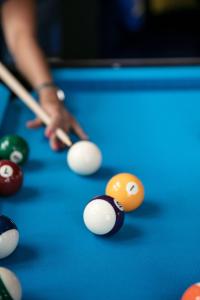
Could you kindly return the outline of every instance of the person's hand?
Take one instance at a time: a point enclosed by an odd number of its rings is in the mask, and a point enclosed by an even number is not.
[[[40,98],[41,106],[47,113],[51,118],[51,124],[45,128],[45,136],[49,139],[51,148],[56,151],[61,149],[65,147],[65,146],[56,136],[55,132],[57,128],[63,129],[67,134],[72,131],[81,139],[88,139],[88,137],[76,120],[57,98],[55,90],[51,89],[47,89],[41,93]],[[36,118],[37,119],[32,120],[27,123],[27,128],[36,128],[41,127],[43,123],[40,119]]]

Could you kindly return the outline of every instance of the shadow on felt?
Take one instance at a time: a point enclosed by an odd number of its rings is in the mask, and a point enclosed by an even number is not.
[[[39,253],[35,247],[25,244],[19,244],[15,251],[9,256],[3,259],[2,258],[1,265],[2,263],[5,267],[9,265],[10,266],[19,265],[30,262],[35,260],[39,257]]]
[[[15,194],[11,196],[6,197],[2,198],[6,201],[8,200],[10,202],[14,203],[25,202],[38,199],[39,190],[36,189],[32,187],[26,186],[22,186],[20,190]]]
[[[122,228],[119,232],[114,235],[110,237],[104,237],[104,239],[111,243],[120,243],[120,244],[124,242],[131,242],[138,241],[138,239],[141,239],[145,234],[143,230],[139,227],[135,225],[128,224],[124,224]]]
[[[128,217],[137,218],[151,218],[159,216],[162,212],[162,208],[161,207],[157,202],[150,200],[146,199],[148,200],[144,200],[144,203],[136,210],[127,214]]]
[[[119,170],[113,169],[115,168],[109,167],[104,166],[102,167],[101,167],[99,171],[94,174],[88,177],[93,180],[104,180],[108,181],[112,177],[118,173],[119,173]]]
[[[23,167],[24,172],[32,172],[39,171],[44,168],[44,162],[43,162],[40,160],[32,159],[28,161],[27,162]]]

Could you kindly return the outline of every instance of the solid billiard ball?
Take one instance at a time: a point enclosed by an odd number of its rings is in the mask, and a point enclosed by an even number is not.
[[[102,155],[100,149],[93,143],[89,141],[80,141],[72,145],[72,146],[69,150],[67,157],[67,161],[69,166],[71,170],[78,174],[83,175],[90,175],[94,173],[100,168],[102,161]]]
[[[21,300],[22,298],[22,290],[21,285],[15,274],[6,268],[0,267],[0,299],[5,300]]]
[[[200,300],[200,283],[197,283],[193,285],[188,288],[182,297],[181,300]]]
[[[3,159],[5,159],[13,161],[13,162],[18,164],[21,165],[27,161],[29,153],[29,147],[27,143],[22,137],[15,135],[9,135],[2,137],[0,140],[0,157]]]
[[[83,216],[84,222],[87,228],[93,233],[97,235],[101,235],[108,236],[112,235],[118,232],[121,228],[124,222],[124,212],[123,207],[119,204],[117,200],[105,195],[104,195],[93,198],[87,205],[84,210]]]
[[[131,174],[125,173],[120,173],[111,178],[106,187],[106,194],[114,198],[118,199],[118,200],[123,207],[126,212],[132,211],[139,207],[142,203],[144,199],[144,189],[143,185],[139,179],[135,176]]]
[[[9,218],[3,215],[1,215],[0,218],[0,259],[4,258],[8,256],[12,253],[13,253],[17,246],[19,241],[19,233],[17,227],[13,221]]]
[[[18,165],[11,161],[7,160],[1,160],[0,163],[0,195],[3,196],[7,196],[11,195],[15,193],[19,190],[22,185],[23,179],[23,175],[22,171]]]

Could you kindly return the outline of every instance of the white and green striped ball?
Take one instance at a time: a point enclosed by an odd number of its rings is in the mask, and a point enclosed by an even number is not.
[[[14,273],[7,269],[2,267],[0,267],[0,300],[21,300],[22,296],[22,292],[21,285]]]

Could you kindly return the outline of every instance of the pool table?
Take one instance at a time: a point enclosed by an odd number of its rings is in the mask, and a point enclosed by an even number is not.
[[[32,130],[27,129],[25,123],[34,116],[18,99],[10,100],[10,93],[5,86],[0,85],[0,135],[14,133],[24,137],[28,141],[31,150],[29,160],[23,168],[25,178],[23,188],[16,194],[10,197],[0,199],[0,212],[14,219],[20,231],[20,243],[18,249],[9,257],[1,261],[1,265],[14,271],[20,279],[23,287],[24,300],[53,300],[57,299],[80,300],[119,300],[124,299],[147,300],[179,300],[184,291],[189,285],[200,281],[200,233],[200,67],[196,66],[172,67],[88,68],[59,68],[52,71],[57,84],[65,90],[67,97],[66,104],[79,121],[89,135],[91,140],[98,144],[103,154],[103,164],[101,170],[92,176],[86,177],[79,176],[70,171],[66,163],[66,151],[55,153],[51,151],[44,135],[44,129]],[[105,238],[93,235],[84,226],[82,216],[84,208],[88,201],[95,196],[104,194],[107,181],[114,175],[121,172],[130,172],[139,177],[145,186],[145,201],[139,209],[131,213],[126,214],[125,223],[121,231],[114,236]],[[77,139],[72,136],[73,142]]]

